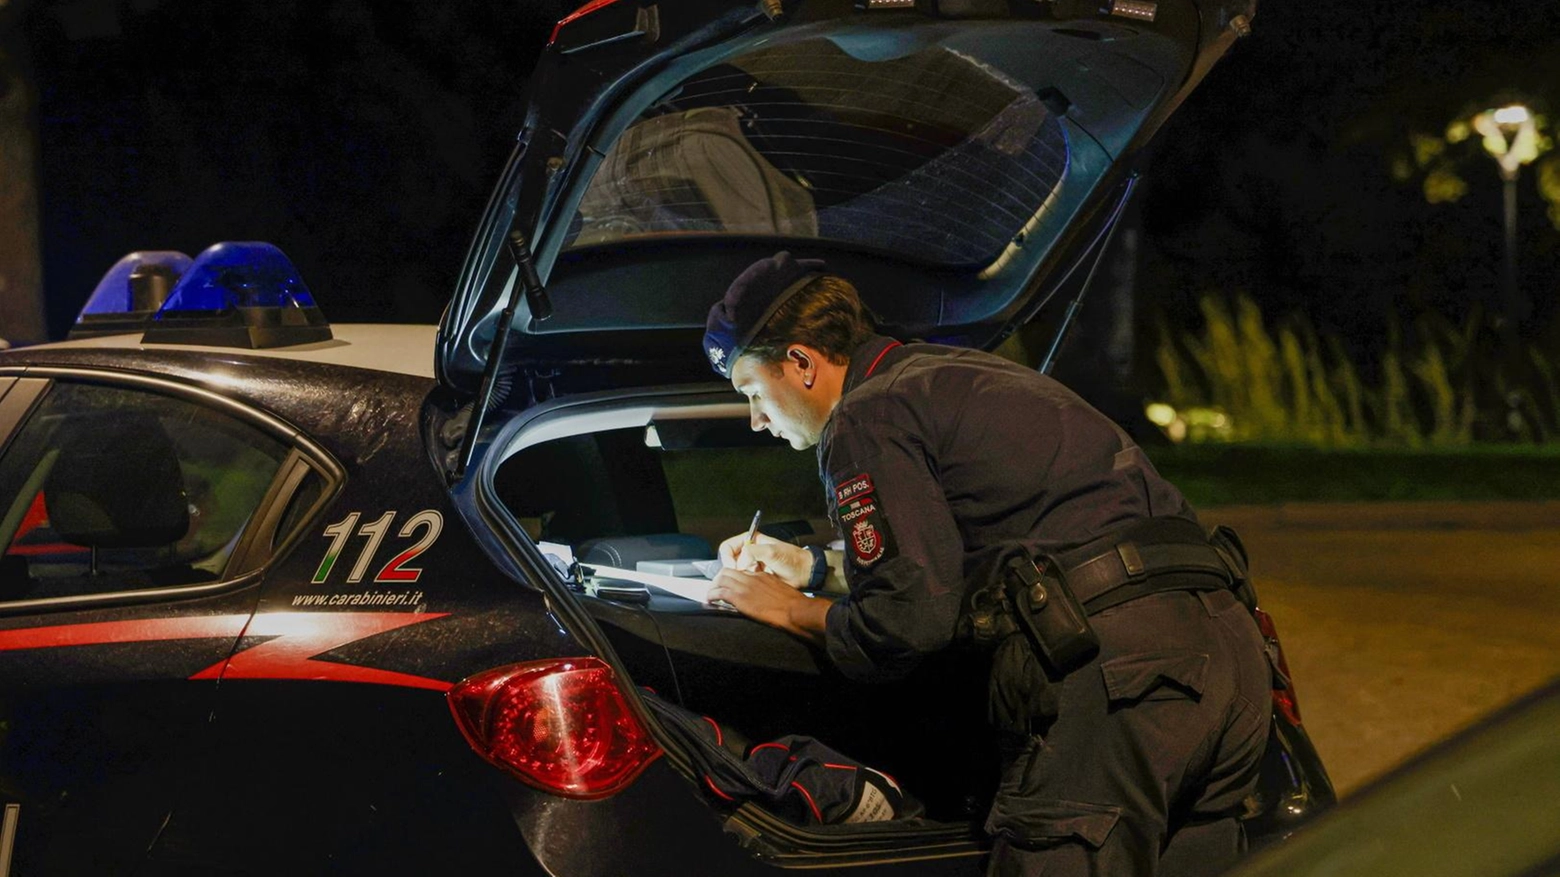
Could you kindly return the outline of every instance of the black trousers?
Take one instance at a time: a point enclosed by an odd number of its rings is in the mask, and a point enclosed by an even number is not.
[[[1248,611],[1229,592],[1166,592],[1134,600],[1090,618],[1102,644],[1098,657],[1061,680],[1055,718],[1039,733],[1008,741],[1002,779],[985,828],[996,838],[988,872],[993,877],[1016,875],[1136,875],[1215,874],[1231,865],[1244,849],[1244,837],[1236,817],[1245,798],[1254,791],[1271,718],[1271,675],[1258,630]]]

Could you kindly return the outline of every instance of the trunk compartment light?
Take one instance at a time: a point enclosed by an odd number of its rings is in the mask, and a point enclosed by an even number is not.
[[[488,761],[530,785],[552,794],[579,799],[602,799],[627,787],[662,751],[637,718],[616,683],[612,668],[595,657],[583,657],[514,664],[477,674],[454,685],[446,697],[458,727],[472,748]]]
[[[1108,6],[1109,15],[1149,22],[1153,22],[1157,15],[1157,3],[1152,0],[1112,0]]]
[[[1297,726],[1301,724],[1300,714],[1290,671],[1273,621],[1270,615],[1261,609],[1255,609],[1253,613],[1277,672],[1272,692],[1272,697],[1275,705],[1291,723]]]

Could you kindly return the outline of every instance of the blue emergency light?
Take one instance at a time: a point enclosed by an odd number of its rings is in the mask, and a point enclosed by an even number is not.
[[[332,340],[331,328],[290,260],[276,246],[262,242],[222,242],[209,247],[193,260],[181,253],[135,253],[122,259],[102,280],[80,316],[70,337],[86,337],[77,330],[113,323],[115,332],[144,330],[142,343],[265,348]],[[136,278],[145,274],[163,278],[161,287]],[[94,329],[92,335],[108,334]]]
[[[147,325],[142,343],[191,344],[252,348],[278,347],[332,340],[331,328],[293,264],[281,250],[266,242],[224,242],[210,246],[197,257]]]
[[[139,332],[164,303],[175,285],[191,266],[193,260],[185,253],[174,251],[137,251],[129,254],[118,260],[102,278],[80,312],[67,337],[74,339]]]

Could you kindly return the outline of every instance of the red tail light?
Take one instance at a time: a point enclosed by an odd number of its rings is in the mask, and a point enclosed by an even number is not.
[[[560,32],[565,26],[576,20],[586,16],[599,9],[611,5],[619,0],[589,0],[573,12],[557,22],[546,45],[551,46],[556,42]]]
[[[1272,617],[1260,609],[1255,609],[1254,615],[1281,679],[1276,681],[1272,691],[1272,696],[1275,706],[1293,725],[1301,724],[1300,714],[1290,671]]]
[[[458,727],[477,754],[525,782],[550,793],[572,798],[591,799],[609,796],[626,787],[662,752],[633,712],[615,682],[613,669],[595,657],[587,657],[516,664],[480,673],[454,685],[447,697]]]

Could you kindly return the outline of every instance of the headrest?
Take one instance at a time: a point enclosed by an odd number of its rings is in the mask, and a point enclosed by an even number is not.
[[[52,440],[59,453],[44,485],[45,503],[51,527],[68,543],[99,548],[155,547],[182,540],[190,525],[183,475],[174,445],[157,418],[147,412],[125,410],[77,415],[62,420]]]

